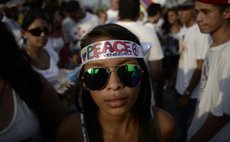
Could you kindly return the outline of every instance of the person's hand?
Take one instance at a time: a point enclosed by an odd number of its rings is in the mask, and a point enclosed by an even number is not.
[[[75,85],[75,83],[69,80],[66,80],[66,82],[60,82],[63,84],[60,84],[55,88],[56,90],[59,94],[63,94],[67,91],[73,86]]]

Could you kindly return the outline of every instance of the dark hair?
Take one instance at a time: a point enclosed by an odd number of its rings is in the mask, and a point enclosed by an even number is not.
[[[228,8],[230,7],[230,4],[225,4],[227,5],[217,5],[218,9],[222,12],[223,12]]]
[[[138,0],[119,0],[119,16],[120,20],[129,19],[133,20],[133,21],[137,20],[138,16],[139,16],[140,8],[140,1]]]
[[[54,129],[54,126],[50,116],[47,109],[44,105],[42,99],[43,86],[41,80],[41,76],[36,72],[35,72],[30,64],[24,57],[21,53],[20,49],[11,31],[4,23],[0,22],[0,27],[1,41],[2,45],[0,49],[0,64],[1,68],[0,73],[0,78],[2,79],[14,89],[21,99],[25,101],[25,102],[36,114],[40,122],[41,130],[44,137],[44,141],[52,141],[52,136],[54,139],[54,135],[51,135],[51,129]]]
[[[156,16],[158,12],[161,13],[162,11],[161,5],[157,3],[152,3],[148,6],[147,11],[148,16]]]
[[[100,14],[105,14],[107,17],[107,14],[105,10],[101,8],[99,9],[97,9],[95,13],[98,17]]]
[[[165,14],[163,15],[164,19],[164,21],[161,28],[163,31],[163,35],[168,35],[169,34],[171,29],[171,25],[168,20],[168,13],[172,11],[173,12],[176,14],[177,14],[177,9],[175,8],[169,8]],[[179,20],[178,21],[179,23]]]
[[[38,8],[33,8],[35,9],[31,9],[28,11],[27,12],[24,17],[22,25],[21,24],[22,29],[27,30],[30,25],[37,19],[40,18],[44,20],[48,23],[50,23],[51,22],[49,17],[47,13],[44,13],[46,12],[42,9]]]
[[[56,5],[52,4],[54,5],[49,5],[45,7],[44,8],[45,11],[51,20],[55,15],[55,12],[58,11],[58,14],[62,16],[63,18],[64,16],[64,15],[62,7],[58,6],[60,5]]]
[[[70,18],[76,22],[78,22],[86,16],[86,14],[84,10],[82,8],[79,2],[75,0],[70,0],[72,1],[68,1],[65,5],[64,8],[67,13],[67,14]]]
[[[136,59],[144,71],[143,80],[141,83],[141,86],[140,93],[134,106],[133,111],[134,116],[136,117],[139,123],[140,128],[139,133],[139,141],[142,142],[147,142],[151,141],[151,142],[155,141],[156,138],[154,134],[155,134],[154,125],[152,120],[150,108],[151,104],[151,91],[150,78],[147,67],[144,61],[144,59]],[[104,24],[106,25],[97,26],[83,38],[81,44],[81,48],[82,48],[96,41],[98,38],[105,37],[113,39],[124,40],[129,40],[134,42],[138,44],[140,44],[139,39],[131,32],[125,28],[121,26],[114,24]],[[96,118],[97,118],[98,107],[95,103],[91,97],[90,92],[87,90],[83,90],[82,94],[80,95],[82,96],[83,110],[85,117],[85,122],[90,141],[99,142],[103,141],[102,132],[99,123]],[[80,74],[80,78],[83,74],[83,68]]]
[[[81,7],[79,2],[75,0],[70,0],[72,1],[68,1],[65,5],[65,8],[64,8],[67,13],[75,12],[76,11],[80,11]]]
[[[26,0],[24,4],[24,6],[28,7],[32,9],[34,8],[38,8],[42,7],[44,1],[42,0]]]
[[[4,10],[5,16],[8,18],[12,19],[17,20],[18,16],[18,11],[17,7],[5,7]]]

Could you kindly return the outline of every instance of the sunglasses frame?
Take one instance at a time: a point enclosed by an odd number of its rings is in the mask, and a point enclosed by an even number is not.
[[[89,90],[100,90],[104,88],[105,88],[105,87],[107,84],[109,80],[111,73],[111,72],[116,71],[117,74],[120,80],[125,86],[132,87],[136,87],[141,81],[143,77],[144,70],[142,69],[140,65],[136,64],[125,64],[116,66],[102,67],[93,67],[89,68],[85,71],[84,72],[81,79],[82,79],[84,86],[85,87]],[[94,89],[87,87],[87,86],[84,80],[84,77],[86,73],[89,69],[101,69],[99,68],[105,69],[107,74],[107,77],[105,83],[99,88]],[[118,71],[117,70],[121,67],[127,66],[128,65],[132,65],[137,66],[140,72],[140,76],[139,79],[140,79],[136,85],[134,86],[129,85],[124,82],[121,77]],[[112,67],[113,67],[113,69],[108,69]]]
[[[27,30],[30,34],[37,37],[41,36],[42,33],[46,34],[44,35],[49,35],[49,28],[47,27],[38,27],[34,28]]]

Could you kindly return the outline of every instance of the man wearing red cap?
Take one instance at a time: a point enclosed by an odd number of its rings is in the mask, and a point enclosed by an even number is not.
[[[197,105],[196,112],[189,129],[187,134],[188,134],[187,140],[190,142],[229,142],[230,140],[230,99],[230,55],[229,57],[230,49],[230,0],[195,0],[195,11],[197,15],[196,19],[200,29],[204,33],[210,33],[212,40],[208,53],[203,66],[201,81],[201,95],[199,99],[199,103]]]

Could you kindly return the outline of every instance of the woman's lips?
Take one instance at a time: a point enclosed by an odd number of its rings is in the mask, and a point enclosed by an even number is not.
[[[127,98],[114,98],[116,99],[112,99],[106,100],[107,105],[112,108],[118,108],[124,106],[127,102]]]

